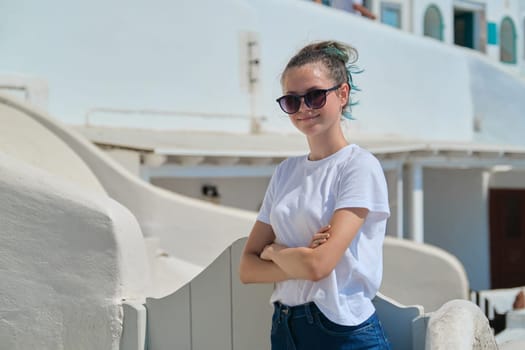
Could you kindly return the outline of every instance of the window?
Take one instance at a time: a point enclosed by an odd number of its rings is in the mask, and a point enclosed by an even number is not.
[[[516,32],[514,24],[511,18],[506,17],[501,21],[500,36],[500,61],[506,63],[516,63],[517,59],[516,54]]]
[[[381,3],[381,22],[396,28],[401,28],[401,5],[392,3]]]
[[[434,5],[430,5],[427,9],[424,16],[424,36],[428,36],[443,41],[443,21],[441,13],[438,7]]]
[[[454,8],[454,43],[457,45],[474,49],[476,48],[476,44],[475,33],[477,32],[476,28],[475,13],[470,10],[465,10],[461,8]]]
[[[488,21],[487,28],[487,43],[490,45],[496,45],[498,44],[497,29],[497,23],[489,22]]]

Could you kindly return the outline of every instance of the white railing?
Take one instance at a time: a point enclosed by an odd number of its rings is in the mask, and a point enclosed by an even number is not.
[[[0,91],[26,102],[43,110],[47,110],[48,102],[48,85],[46,81],[42,79],[23,75],[9,74],[2,74],[0,77]]]
[[[206,121],[213,119],[234,120],[236,124],[241,120],[246,121],[245,129],[253,133],[260,132],[261,124],[266,121],[266,117],[263,116],[226,113],[183,111],[152,109],[109,108],[98,107],[89,109],[84,116],[84,126],[89,126],[99,125],[92,120],[105,120],[100,125],[107,125],[109,120],[113,121],[112,125],[127,127],[133,127],[133,122],[137,123],[138,127],[154,128],[157,122],[159,128],[170,129],[169,121],[174,125],[182,125],[181,120],[185,120],[184,127],[187,128],[189,123],[200,119]],[[134,121],[129,119],[134,117]]]

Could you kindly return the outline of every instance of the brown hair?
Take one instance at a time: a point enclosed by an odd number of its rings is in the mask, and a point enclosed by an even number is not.
[[[347,83],[351,91],[356,90],[360,90],[353,84],[352,74],[361,72],[354,64],[358,59],[358,51],[351,46],[337,41],[322,41],[310,44],[301,49],[298,53],[291,58],[281,75],[281,84],[282,84],[289,69],[293,68],[300,67],[306,64],[321,62],[327,70],[330,78],[337,84]],[[350,113],[350,108],[351,102],[349,97],[349,101],[343,110],[343,115],[349,119],[353,119]]]

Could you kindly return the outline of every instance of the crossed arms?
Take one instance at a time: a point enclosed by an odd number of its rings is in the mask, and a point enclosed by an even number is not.
[[[335,211],[329,225],[322,228],[315,234],[309,247],[302,247],[292,248],[274,243],[275,235],[272,226],[258,221],[254,224],[242,254],[239,273],[241,282],[246,283],[269,283],[293,279],[300,279],[316,281],[322,279],[331,273],[358,232],[368,214],[368,210],[364,208],[343,208]]]

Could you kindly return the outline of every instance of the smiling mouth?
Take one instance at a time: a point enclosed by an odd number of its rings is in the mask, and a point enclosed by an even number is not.
[[[316,115],[314,116],[305,117],[301,118],[297,118],[297,121],[305,121],[317,118],[320,116],[318,115]]]

